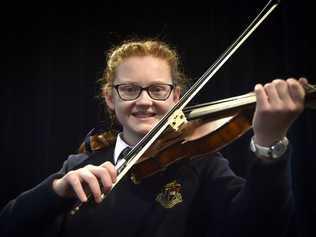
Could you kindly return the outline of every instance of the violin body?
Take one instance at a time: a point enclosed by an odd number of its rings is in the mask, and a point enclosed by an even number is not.
[[[252,113],[244,112],[227,117],[214,120],[212,119],[199,119],[187,122],[180,131],[169,131],[161,136],[147,151],[141,159],[131,168],[131,177],[134,183],[139,183],[142,179],[164,170],[169,166],[178,161],[189,158],[193,159],[207,153],[213,153],[218,151],[243,135],[251,128]]]

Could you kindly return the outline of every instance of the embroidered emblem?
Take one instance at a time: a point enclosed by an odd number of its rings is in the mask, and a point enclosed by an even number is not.
[[[181,184],[180,184],[175,181],[174,181],[165,185],[162,190],[161,193],[158,194],[155,200],[161,204],[164,208],[171,208],[175,206],[177,204],[183,202],[183,199],[181,193],[181,188],[182,188]]]

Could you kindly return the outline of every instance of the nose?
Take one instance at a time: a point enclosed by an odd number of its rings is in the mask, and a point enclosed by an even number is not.
[[[153,102],[149,95],[148,94],[146,90],[143,90],[138,98],[136,99],[136,103],[137,105],[148,106],[152,105],[152,101]]]

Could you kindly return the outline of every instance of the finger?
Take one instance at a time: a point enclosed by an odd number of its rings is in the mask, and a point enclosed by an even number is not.
[[[258,107],[262,109],[265,109],[269,107],[268,96],[267,96],[263,87],[261,84],[257,84],[255,87],[256,101]]]
[[[86,193],[85,193],[80,180],[79,176],[73,173],[71,173],[69,172],[66,178],[80,201],[82,202],[86,202],[87,201],[87,197]]]
[[[101,166],[107,169],[111,177],[113,183],[117,182],[116,181],[117,176],[117,172],[114,165],[110,162],[108,161],[104,163]]]
[[[82,168],[80,172],[80,176],[83,181],[87,184],[90,190],[90,191],[94,197],[95,201],[97,202],[101,202],[102,200],[101,195],[101,191],[99,183],[97,177],[88,169],[90,168]]]
[[[274,106],[278,106],[280,103],[280,99],[274,84],[272,83],[268,83],[264,85],[264,88],[266,93],[268,97],[268,101],[270,105]]]
[[[289,78],[287,81],[287,82],[289,89],[290,94],[292,99],[295,104],[299,106],[303,106],[304,103],[305,91],[302,85],[296,80],[292,78]]]
[[[315,90],[315,87],[309,84],[308,80],[306,78],[302,77],[299,79],[299,82],[303,87],[305,91],[305,92],[309,92],[310,90],[313,91]]]
[[[107,193],[107,192],[111,190],[113,184],[111,176],[106,168],[101,166],[95,166],[90,170],[102,183],[103,188],[103,192]]]
[[[272,82],[274,87],[275,87],[277,94],[278,92],[278,97],[280,98],[280,102],[287,105],[293,104],[291,96],[289,90],[287,82],[283,80],[277,79]]]
[[[302,77],[298,79],[300,80],[298,81],[302,84],[300,85],[304,85],[303,86],[308,84],[308,80],[306,78]]]

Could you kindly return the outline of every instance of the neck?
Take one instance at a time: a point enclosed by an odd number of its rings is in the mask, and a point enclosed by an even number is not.
[[[140,141],[142,137],[133,135],[128,133],[127,131],[123,130],[122,137],[121,135],[122,140],[130,146],[134,146]]]

